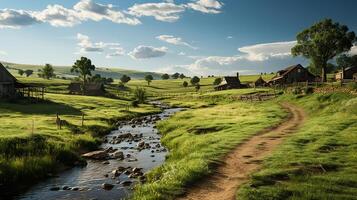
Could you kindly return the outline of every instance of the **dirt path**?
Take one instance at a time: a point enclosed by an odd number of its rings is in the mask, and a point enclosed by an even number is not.
[[[229,200],[236,199],[236,192],[239,186],[240,186],[249,180],[249,175],[258,170],[261,166],[262,159],[270,154],[283,140],[287,135],[295,131],[303,123],[305,116],[303,110],[290,104],[285,103],[281,106],[288,110],[290,114],[287,118],[286,121],[275,127],[267,129],[254,136],[239,146],[237,148],[227,155],[222,165],[217,168],[217,172],[203,180],[199,183],[188,190],[186,196],[180,199],[197,200]]]

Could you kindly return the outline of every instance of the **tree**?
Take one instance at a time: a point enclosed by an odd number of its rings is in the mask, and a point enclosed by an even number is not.
[[[182,85],[184,86],[182,87],[188,87],[188,82],[186,81],[184,81]]]
[[[130,81],[131,79],[132,78],[128,76],[124,74],[125,75],[122,75],[120,79],[121,83],[123,83],[123,85],[124,85]]]
[[[314,67],[321,69],[322,82],[326,82],[326,70],[328,61],[332,59],[336,56],[342,53],[350,50],[354,43],[357,39],[355,34],[353,31],[349,31],[348,27],[344,25],[340,25],[339,23],[335,23],[330,19],[325,19],[313,25],[309,28],[301,32],[297,36],[297,43],[291,50],[292,56],[298,56],[300,55],[310,59]]]
[[[180,73],[176,73],[178,72],[174,73],[173,75],[170,76],[174,79],[178,79],[180,75]]]
[[[149,74],[145,76],[145,80],[147,81],[148,85],[150,85],[150,82],[154,79],[152,75],[150,74]]]
[[[46,78],[44,79],[49,79],[55,76],[53,67],[51,67],[53,66],[49,64],[45,64],[45,66],[41,69],[39,69],[39,77]]]
[[[198,84],[195,85],[196,92],[198,92],[200,89],[200,85]]]
[[[25,76],[28,77],[32,75],[34,71],[32,70],[26,70],[23,72],[27,75]]]
[[[180,79],[182,79],[186,77],[182,72],[179,76]]]
[[[220,78],[216,78],[213,83],[213,85],[218,85],[222,82],[222,78],[218,77]]]
[[[160,77],[164,80],[166,80],[170,78],[170,76],[166,73],[164,74]]]
[[[191,84],[194,85],[198,84],[200,82],[200,78],[199,78],[196,76],[194,76],[190,81]]]
[[[87,81],[87,77],[90,76],[91,76],[91,71],[94,71],[95,69],[95,65],[92,65],[92,64],[91,60],[85,57],[81,57],[80,59],[75,62],[71,69],[72,74],[74,72],[79,74],[81,79],[82,79],[83,83],[83,88],[86,88],[84,87]]]
[[[18,73],[21,77],[24,73],[24,70],[20,69],[18,69]]]

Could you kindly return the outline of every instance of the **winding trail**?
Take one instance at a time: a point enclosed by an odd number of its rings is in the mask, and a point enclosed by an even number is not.
[[[249,180],[250,174],[261,168],[262,163],[262,159],[271,154],[271,153],[277,146],[283,142],[284,138],[298,129],[305,119],[305,114],[303,110],[291,104],[284,103],[280,105],[290,113],[284,122],[274,127],[269,128],[262,131],[241,144],[225,157],[223,163],[219,166],[214,174],[204,179],[188,190],[185,196],[179,199],[190,200],[229,200],[236,199],[236,192],[238,188]]]

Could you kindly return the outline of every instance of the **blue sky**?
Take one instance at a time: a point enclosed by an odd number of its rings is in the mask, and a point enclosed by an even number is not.
[[[301,0],[297,1],[277,0],[187,0],[178,1],[168,0],[164,1],[152,0],[143,1],[123,0],[68,0],[64,1],[54,0],[0,0],[0,60],[21,63],[35,64],[72,65],[76,59],[82,56],[88,56],[97,67],[118,67],[130,69],[173,73],[177,71],[189,74],[209,75],[214,74],[218,75],[233,74],[238,71],[244,74],[252,74],[275,71],[285,66],[298,63],[307,64],[306,60],[302,58],[292,58],[289,52],[294,43],[296,34],[303,29],[324,18],[329,18],[346,25],[353,31],[357,32],[357,1],[353,0]],[[353,47],[351,53],[357,53],[357,48]]]

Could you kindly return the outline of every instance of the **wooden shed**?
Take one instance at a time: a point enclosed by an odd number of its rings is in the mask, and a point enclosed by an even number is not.
[[[105,93],[105,89],[103,84],[101,83],[87,83],[85,84],[84,93],[83,90],[82,83],[76,82],[72,82],[68,87],[69,93],[72,94],[82,94],[94,96],[103,96]]]
[[[350,80],[354,79],[354,75],[357,74],[357,66],[353,67],[351,67],[345,68],[343,75],[342,74],[342,70],[336,73],[335,75],[335,79],[337,80],[341,80],[343,76],[344,81],[345,80]]]
[[[263,87],[267,86],[267,82],[260,76],[254,83],[254,86],[257,87]]]

